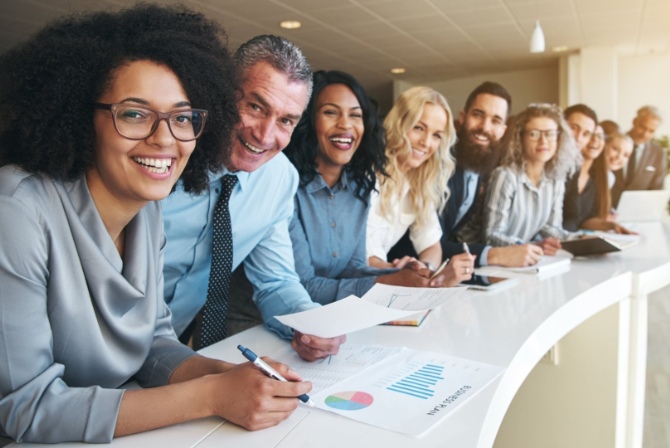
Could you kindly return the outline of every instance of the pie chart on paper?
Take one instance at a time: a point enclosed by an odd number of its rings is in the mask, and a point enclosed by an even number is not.
[[[344,392],[339,392],[328,396],[325,400],[325,404],[330,407],[341,410],[350,411],[360,410],[366,408],[372,404],[374,400],[373,396],[365,392],[357,391],[346,391]]]

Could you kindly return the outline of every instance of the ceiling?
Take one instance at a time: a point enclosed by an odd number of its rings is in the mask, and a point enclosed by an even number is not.
[[[293,41],[303,49],[314,69],[339,69],[355,75],[384,108],[392,99],[392,80],[397,79],[416,81],[435,81],[463,78],[477,74],[535,68],[555,64],[561,53],[551,51],[554,46],[565,46],[569,52],[585,47],[617,47],[622,54],[667,53],[670,42],[670,0],[206,0],[186,0],[182,2],[220,22],[228,32],[231,50],[257,34],[279,34]],[[74,11],[117,8],[135,3],[131,0],[0,0],[0,52],[25,39],[50,19]],[[547,52],[540,54],[529,54],[529,41],[536,19],[540,20],[546,38]],[[295,30],[282,30],[279,21],[290,19],[302,22],[302,28]],[[408,71],[401,75],[390,74],[390,68],[403,67]],[[157,3],[175,3],[170,0],[162,0]]]

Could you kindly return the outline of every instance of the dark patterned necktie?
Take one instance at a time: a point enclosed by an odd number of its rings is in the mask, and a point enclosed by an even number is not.
[[[232,267],[233,251],[231,221],[228,204],[231,193],[237,182],[237,176],[227,175],[222,178],[222,191],[214,210],[213,233],[212,260],[208,287],[207,298],[196,327],[193,339],[193,349],[198,350],[224,339],[227,333],[226,322],[226,316],[228,305],[228,296]]]

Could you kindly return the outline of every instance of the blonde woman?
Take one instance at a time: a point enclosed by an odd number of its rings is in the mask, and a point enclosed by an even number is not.
[[[608,190],[611,196],[611,204],[612,208],[608,217],[608,221],[616,221],[617,217],[615,208],[618,203],[620,196],[614,197],[616,192],[612,190],[616,182],[617,178],[624,179],[623,169],[628,163],[634,149],[634,143],[632,139],[629,135],[617,132],[615,132],[607,136],[605,143],[605,148],[603,152],[605,155],[605,160],[608,171]]]
[[[607,136],[605,143],[605,147],[604,151],[606,159],[606,163],[608,170],[608,185],[610,189],[614,186],[617,176],[623,178],[623,168],[627,166],[634,149],[634,144],[632,139],[629,135],[621,133],[614,133]]]
[[[563,199],[566,178],[580,166],[582,159],[559,108],[548,104],[533,104],[518,115],[509,147],[500,167],[492,172],[485,201],[484,224],[484,238],[487,244],[495,246],[505,246],[522,243],[533,242],[539,245],[547,255],[553,255],[560,247],[560,240],[570,235],[562,226]]]
[[[385,169],[388,175],[380,178],[378,185],[379,194],[372,194],[370,214],[368,218],[366,247],[368,262],[371,266],[382,268],[392,267],[403,268],[415,259],[408,256],[388,262],[387,257],[388,252],[409,228],[411,241],[419,257],[420,265],[433,271],[443,261],[440,243],[442,232],[436,211],[442,211],[448,196],[447,180],[455,168],[448,149],[456,141],[452,113],[445,98],[439,92],[427,87],[415,87],[403,93],[398,99],[386,118],[384,124],[387,136],[386,154],[388,161]],[[451,286],[471,277],[474,259],[468,254],[462,254],[453,258],[446,268],[446,285]]]

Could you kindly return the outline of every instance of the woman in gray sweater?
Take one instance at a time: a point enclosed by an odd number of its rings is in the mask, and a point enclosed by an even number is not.
[[[110,442],[111,438],[215,414],[253,430],[273,425],[286,418],[299,403],[295,397],[309,390],[307,383],[273,381],[247,363],[241,366],[199,356],[176,339],[163,298],[162,268],[164,241],[159,200],[167,196],[180,177],[191,192],[207,188],[208,170],[218,168],[238,116],[235,106],[237,78],[218,26],[192,10],[144,5],[115,13],[96,13],[59,20],[0,58],[0,354],[0,435],[22,442]],[[147,389],[125,391],[118,388],[133,378]],[[275,366],[292,381],[300,378],[282,365]]]

